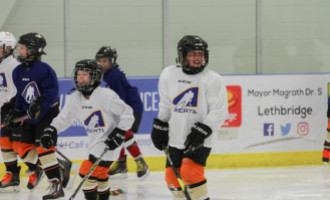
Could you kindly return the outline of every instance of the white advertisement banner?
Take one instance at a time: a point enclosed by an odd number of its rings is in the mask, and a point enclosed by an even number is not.
[[[300,151],[322,150],[327,126],[328,90],[329,75],[320,74],[316,75],[262,75],[240,76],[225,76],[226,85],[235,85],[241,87],[241,94],[236,94],[241,100],[241,114],[242,120],[240,127],[232,127],[224,128],[218,132],[218,143],[211,153],[238,153]]]

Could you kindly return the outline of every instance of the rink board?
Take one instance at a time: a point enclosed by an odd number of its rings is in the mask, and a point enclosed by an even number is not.
[[[327,110],[329,74],[299,74],[295,75],[246,75],[224,76],[228,91],[229,115],[222,128],[216,133],[216,140],[207,164],[209,168],[228,168],[274,166],[307,165],[316,165],[321,164],[321,156],[327,123],[326,114]],[[129,77],[129,81],[138,88],[144,105],[144,111],[139,131],[135,136],[143,154],[152,170],[158,171],[163,169],[165,161],[162,153],[154,148],[150,139],[150,134],[153,118],[157,116],[159,99],[157,88],[158,77]],[[81,122],[75,121],[73,125],[61,134],[58,141],[58,149],[74,161],[79,163],[87,157],[87,146],[86,135]],[[59,79],[61,107],[65,104],[66,95],[73,87],[71,79]],[[130,158],[128,165],[132,164],[133,172],[136,166]],[[1,174],[4,169],[1,167]]]

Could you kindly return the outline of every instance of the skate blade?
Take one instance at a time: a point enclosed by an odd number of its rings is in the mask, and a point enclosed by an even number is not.
[[[79,165],[77,164],[72,164],[70,174],[70,177],[68,183],[66,187],[67,190],[70,190],[72,187],[78,175]],[[73,174],[72,176],[71,174],[72,172]]]
[[[63,197],[58,197],[60,198],[52,199],[48,199],[51,200],[65,200],[65,198]]]
[[[16,193],[20,192],[20,190],[19,186],[9,186],[5,188],[0,188],[0,193]]]
[[[142,175],[144,176],[138,177],[139,181],[143,181],[147,179],[149,177],[150,173],[150,172],[151,171],[147,170],[146,174]]]
[[[118,173],[120,174],[110,175],[109,174],[110,179],[127,179],[128,175],[127,177],[127,173]]]

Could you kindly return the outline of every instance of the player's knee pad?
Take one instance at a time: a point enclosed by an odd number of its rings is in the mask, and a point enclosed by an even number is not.
[[[188,158],[184,158],[182,161],[181,170],[181,176],[185,185],[190,185],[198,183],[203,181],[206,179],[204,175],[204,168],[203,166],[198,164],[192,160]]]
[[[93,179],[88,179],[83,183],[82,188],[83,191],[86,197],[86,195],[89,196],[93,196],[95,195],[96,197],[97,191],[97,180]],[[93,198],[89,198],[87,199],[91,199]]]
[[[8,150],[4,151],[2,149],[2,156],[5,164],[6,163],[12,163],[17,162],[17,153],[12,150]]]
[[[43,168],[46,173],[50,172],[54,170],[56,171],[59,166],[59,165],[55,152],[55,148],[52,148],[48,150],[43,149],[42,147],[38,147],[37,149],[37,153],[41,164],[42,164]]]
[[[186,200],[186,198],[184,192],[180,189],[176,189],[170,188],[170,190],[172,194],[174,200]]]
[[[98,192],[104,192],[110,188],[110,187],[108,179],[107,181],[98,181]]]
[[[329,142],[330,142],[330,129],[327,129],[326,137],[326,141]]]
[[[38,160],[37,152],[36,149],[30,149],[32,150],[28,150],[21,158],[25,163],[37,164]]]
[[[12,150],[13,148],[12,146],[13,144],[9,137],[5,136],[7,137],[0,137],[0,146],[2,150]]]
[[[197,199],[204,200],[209,198],[208,195],[207,184],[206,179],[205,181],[195,184],[191,185],[187,187],[188,189],[188,191],[192,199]]]
[[[17,148],[17,153],[19,154],[20,158],[25,159],[26,156],[28,155],[29,151],[34,150],[36,149],[36,145],[28,143],[18,143],[20,145]],[[32,151],[35,153],[37,152]],[[15,145],[16,147],[16,144]]]

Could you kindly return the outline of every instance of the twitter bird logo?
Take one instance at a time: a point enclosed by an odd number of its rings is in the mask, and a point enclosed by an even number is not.
[[[287,123],[285,126],[281,125],[282,136],[283,136],[287,135],[290,131],[291,127],[291,123]]]

